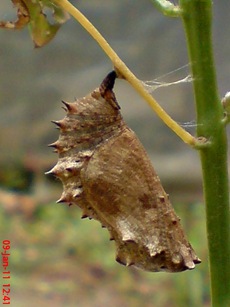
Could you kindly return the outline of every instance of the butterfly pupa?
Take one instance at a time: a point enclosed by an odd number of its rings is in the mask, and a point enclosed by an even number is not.
[[[98,221],[110,232],[110,239],[115,241],[116,249],[116,260],[120,263],[127,266],[133,265],[144,270],[155,272],[161,271],[176,272],[193,269],[200,261],[186,237],[182,228],[180,221],[171,204],[168,196],[164,190],[158,177],[145,150],[135,134],[126,124],[123,119],[113,89],[114,83],[117,76],[114,70],[103,81],[99,87],[85,97],[78,99],[72,103],[64,102],[64,107],[66,111],[66,115],[64,119],[54,122],[60,130],[59,139],[51,145],[59,155],[58,162],[50,172],[60,179],[63,185],[63,192],[58,202],[63,202],[75,204],[81,208],[83,218],[89,217]]]

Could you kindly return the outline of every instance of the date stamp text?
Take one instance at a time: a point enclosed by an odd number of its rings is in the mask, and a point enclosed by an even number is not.
[[[10,250],[11,246],[10,245],[10,240],[3,240],[2,243],[2,249],[3,251],[1,252],[2,258],[2,268],[3,266],[2,275],[3,282],[2,287],[2,304],[10,304],[10,273],[9,266]]]

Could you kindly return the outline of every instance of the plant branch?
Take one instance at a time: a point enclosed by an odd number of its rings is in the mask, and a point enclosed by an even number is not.
[[[201,163],[202,163],[204,195],[206,206],[206,221],[208,238],[209,258],[211,282],[212,303],[214,307],[225,307],[230,306],[230,225],[229,196],[229,189],[227,159],[227,139],[225,125],[223,120],[224,114],[224,110],[219,98],[218,94],[213,56],[211,23],[212,21],[212,0],[180,0],[180,4],[183,14],[182,14],[186,35],[193,76],[194,82],[193,84],[196,103],[197,115],[197,136],[203,136],[210,141],[209,147],[200,150]]]
[[[53,2],[69,13],[71,15],[82,25],[97,42],[108,56],[111,60],[115,68],[135,89],[148,103],[154,111],[171,130],[175,133],[186,143],[192,146],[194,146],[200,142],[193,137],[193,136],[186,131],[170,117],[147,91],[142,84],[142,83],[129,69],[125,64],[118,56],[108,43],[98,31],[82,13],[76,8],[67,0],[53,0]]]
[[[169,1],[167,0],[151,0],[156,8],[162,13],[167,16],[170,17],[180,17],[181,15],[181,10],[179,6],[176,6]]]

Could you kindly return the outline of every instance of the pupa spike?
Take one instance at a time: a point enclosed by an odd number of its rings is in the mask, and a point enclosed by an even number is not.
[[[87,217],[89,216],[85,213],[83,213],[81,217],[81,219],[89,218]]]
[[[60,174],[60,167],[56,164],[53,168],[45,173],[45,175],[50,175],[51,174],[57,176]]]
[[[58,130],[59,128],[62,129],[64,128],[64,124],[63,121],[58,121],[52,120],[51,122],[55,124],[57,126]]]
[[[126,263],[120,258],[121,257],[117,255],[115,260],[119,263],[123,265],[126,265]]]
[[[65,100],[60,101],[65,105],[65,106],[68,111],[70,107],[69,103],[64,101]]]
[[[66,197],[66,195],[61,194],[63,195],[55,202],[58,203],[64,203],[68,202],[68,201]]]
[[[52,147],[56,149],[60,146],[59,145],[57,141],[56,142],[48,144],[48,147]]]
[[[126,264],[126,268],[127,267],[131,266],[135,264],[136,263],[131,260],[127,260]]]
[[[198,256],[195,260],[194,258],[194,263],[197,264],[201,263],[202,262],[200,258],[199,260]]]
[[[63,151],[63,147],[59,141],[56,141],[56,142],[49,144],[48,143],[48,147],[53,147],[54,148],[54,152],[55,152],[59,153]]]
[[[45,175],[53,175],[54,173],[52,168],[51,170],[50,170],[46,172],[45,171]]]
[[[64,105],[65,106],[64,109],[70,113],[76,113],[77,112],[77,108],[76,107],[73,103],[69,103],[62,100],[62,102]]]

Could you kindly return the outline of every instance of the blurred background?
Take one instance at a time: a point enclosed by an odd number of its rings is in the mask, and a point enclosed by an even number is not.
[[[131,268],[125,268],[114,261],[115,249],[113,243],[108,241],[109,235],[96,221],[80,220],[80,209],[54,203],[62,193],[61,182],[43,174],[57,162],[57,157],[47,145],[58,139],[58,133],[51,121],[63,118],[64,112],[61,107],[61,100],[72,101],[87,94],[97,87],[112,68],[110,61],[84,29],[71,18],[61,28],[52,42],[41,49],[34,49],[27,29],[20,31],[0,30],[0,222],[1,240],[11,240],[11,254],[9,261],[12,306],[71,306],[94,307],[109,306],[153,306],[158,307],[173,306],[210,306],[207,254],[207,246],[205,236],[205,219],[199,158],[197,152],[189,148],[168,129],[125,81],[117,80],[115,87],[115,92],[124,117],[129,126],[134,130],[146,148],[166,190],[169,194],[176,211],[181,218],[186,233],[196,252],[203,262],[193,271],[173,274],[163,273],[147,273]],[[181,19],[167,18],[157,11],[149,0],[135,1],[128,0],[90,1],[72,1],[91,21],[101,32],[122,59],[141,80],[155,80],[163,82],[172,82],[186,77],[189,73],[189,65]],[[219,88],[221,98],[229,90],[230,52],[229,35],[227,30],[229,26],[230,4],[228,0],[214,3],[213,38]],[[195,112],[191,82],[160,88],[152,93],[156,99],[178,123],[185,125],[188,132],[195,133]],[[2,0],[0,6],[0,20],[15,20],[16,14],[10,1]]]

